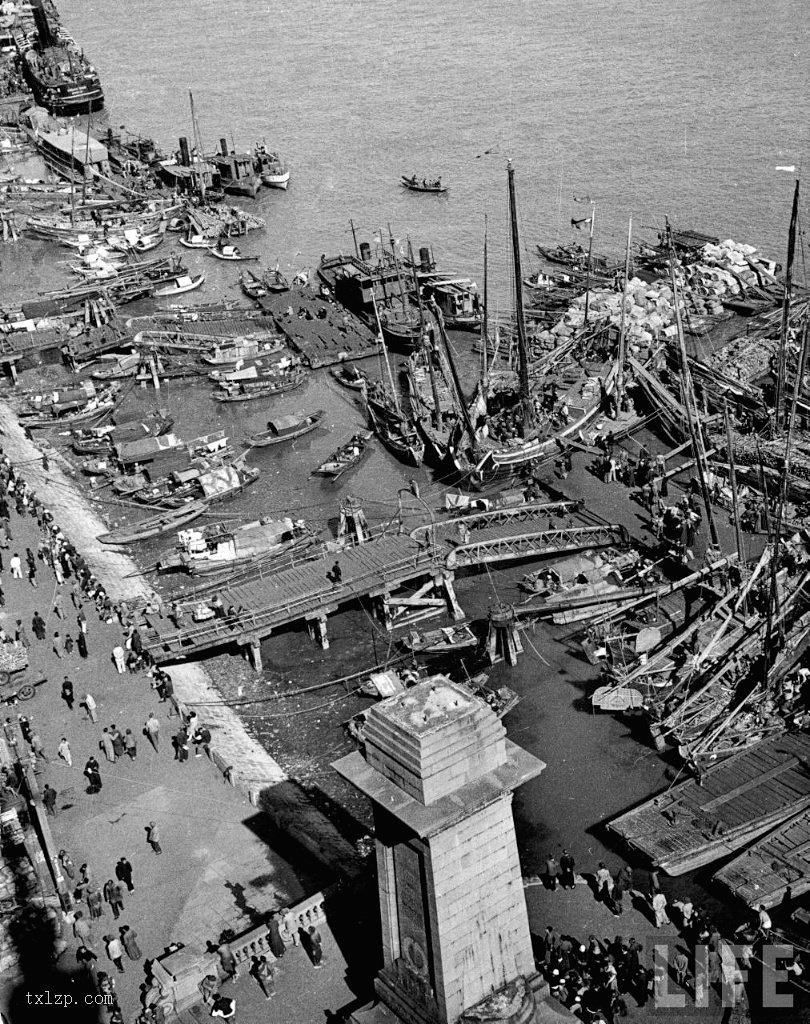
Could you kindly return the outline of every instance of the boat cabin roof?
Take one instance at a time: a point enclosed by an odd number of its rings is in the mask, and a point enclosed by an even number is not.
[[[269,420],[267,424],[268,429],[273,430],[277,433],[281,433],[298,428],[302,422],[302,418],[292,415],[277,416],[273,420]]]

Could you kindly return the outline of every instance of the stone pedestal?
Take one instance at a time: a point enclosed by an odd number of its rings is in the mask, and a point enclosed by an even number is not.
[[[337,762],[334,768],[373,801],[384,961],[375,986],[385,1010],[379,1019],[419,1024],[453,1024],[468,1019],[465,1014],[499,994],[501,1015],[477,1018],[522,1024],[533,1019],[534,998],[526,982],[535,972],[511,807],[512,790],[544,769],[543,763],[507,740],[503,725],[489,707],[464,688],[447,680],[431,680],[380,703],[368,713],[365,731],[365,756],[353,753]]]

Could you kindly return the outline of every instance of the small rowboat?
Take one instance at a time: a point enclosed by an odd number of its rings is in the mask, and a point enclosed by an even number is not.
[[[103,544],[125,545],[154,537],[175,530],[201,516],[207,508],[207,502],[201,499],[186,504],[179,509],[165,510],[130,526],[121,528],[98,536],[97,539]]]
[[[205,249],[210,250],[213,244],[216,244],[214,240],[210,239],[205,236],[197,234],[198,235],[189,235],[185,238],[179,239],[180,244],[187,248],[196,249]]]
[[[332,369],[331,374],[338,383],[347,388],[359,391],[368,384],[368,379],[364,372],[351,365],[342,364]]]
[[[322,409],[301,419],[293,416],[284,416],[268,421],[267,430],[250,436],[246,439],[246,443],[252,447],[262,447],[274,445],[295,439],[315,429],[326,414]]]
[[[430,181],[423,179],[419,180],[415,175],[412,177],[407,177],[403,175],[401,178],[401,185],[410,191],[435,194],[442,194],[448,192],[448,187],[441,184],[441,178]]]
[[[131,247],[137,252],[142,253],[150,251],[158,247],[163,241],[165,237],[163,233],[158,233],[153,235],[148,235],[140,237]]]
[[[270,292],[277,293],[288,291],[291,288],[289,282],[277,267],[265,271],[262,277],[262,281],[264,285]]]
[[[369,443],[373,435],[371,431],[364,431],[356,434],[348,441],[335,450],[322,464],[313,471],[314,475],[326,476],[336,479],[349,469],[357,465],[369,450]]]
[[[226,261],[255,261],[260,258],[257,256],[248,256],[242,254],[237,246],[226,245],[221,247],[209,248],[208,253],[215,258]]]
[[[464,624],[457,625],[421,632],[413,629],[402,641],[405,646],[414,653],[429,654],[444,654],[478,646],[478,639],[468,625]]]
[[[200,287],[205,282],[205,275],[202,273],[196,277],[184,276],[179,277],[169,286],[156,290],[154,294],[160,297],[167,297],[192,291]]]

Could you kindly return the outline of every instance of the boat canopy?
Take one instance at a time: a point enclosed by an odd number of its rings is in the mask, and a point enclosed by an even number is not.
[[[199,482],[205,497],[211,497],[236,488],[240,485],[240,475],[233,466],[222,466],[207,472],[199,477]]]
[[[123,463],[130,463],[148,461],[153,459],[162,452],[166,452],[179,447],[181,443],[179,438],[173,433],[153,437],[152,436],[118,445],[116,452],[119,460]]]
[[[279,416],[267,422],[267,428],[274,431],[279,434],[296,429],[302,425],[302,418],[292,415]]]

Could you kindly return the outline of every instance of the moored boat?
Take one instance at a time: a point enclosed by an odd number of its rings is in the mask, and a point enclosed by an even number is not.
[[[476,647],[479,640],[467,624],[461,623],[450,626],[426,631],[411,630],[402,641],[405,647],[413,653],[440,655]]]
[[[256,145],[254,156],[254,168],[261,178],[262,183],[268,187],[286,190],[290,180],[290,171],[276,152],[268,152],[265,144]]]
[[[220,260],[237,262],[240,261],[255,261],[260,258],[257,256],[243,255],[237,246],[229,245],[222,245],[208,249],[208,254]]]
[[[224,382],[219,385],[221,390],[211,393],[214,400],[224,403],[249,401],[270,397],[296,389],[302,385],[308,376],[301,367],[296,367],[293,371],[254,381]]]
[[[113,545],[125,545],[152,538],[176,529],[198,518],[206,511],[207,503],[203,499],[187,503],[178,509],[165,510],[131,525],[119,528],[96,537],[101,543]]]
[[[268,517],[235,527],[228,524],[218,523],[198,529],[183,530],[178,533],[177,550],[162,555],[158,561],[158,572],[185,571],[193,575],[207,575],[258,561],[266,562],[271,559],[310,546],[315,539],[303,520],[294,521],[290,518],[275,520]]]
[[[172,284],[163,288],[156,289],[154,293],[156,297],[169,297],[195,290],[201,286],[205,280],[205,275],[201,273],[195,277],[185,275],[175,278]]]
[[[341,363],[338,367],[334,367],[330,371],[333,378],[344,387],[354,390],[360,391],[368,382],[368,377],[364,372],[352,364],[346,363]]]
[[[317,428],[325,415],[324,410],[319,410],[304,417],[296,416],[280,416],[268,421],[267,430],[248,436],[244,442],[251,447],[263,447],[270,446],[293,440]]]
[[[368,452],[373,434],[369,431],[363,431],[357,433],[333,452],[330,456],[313,471],[314,475],[326,476],[335,479],[358,464]]]

